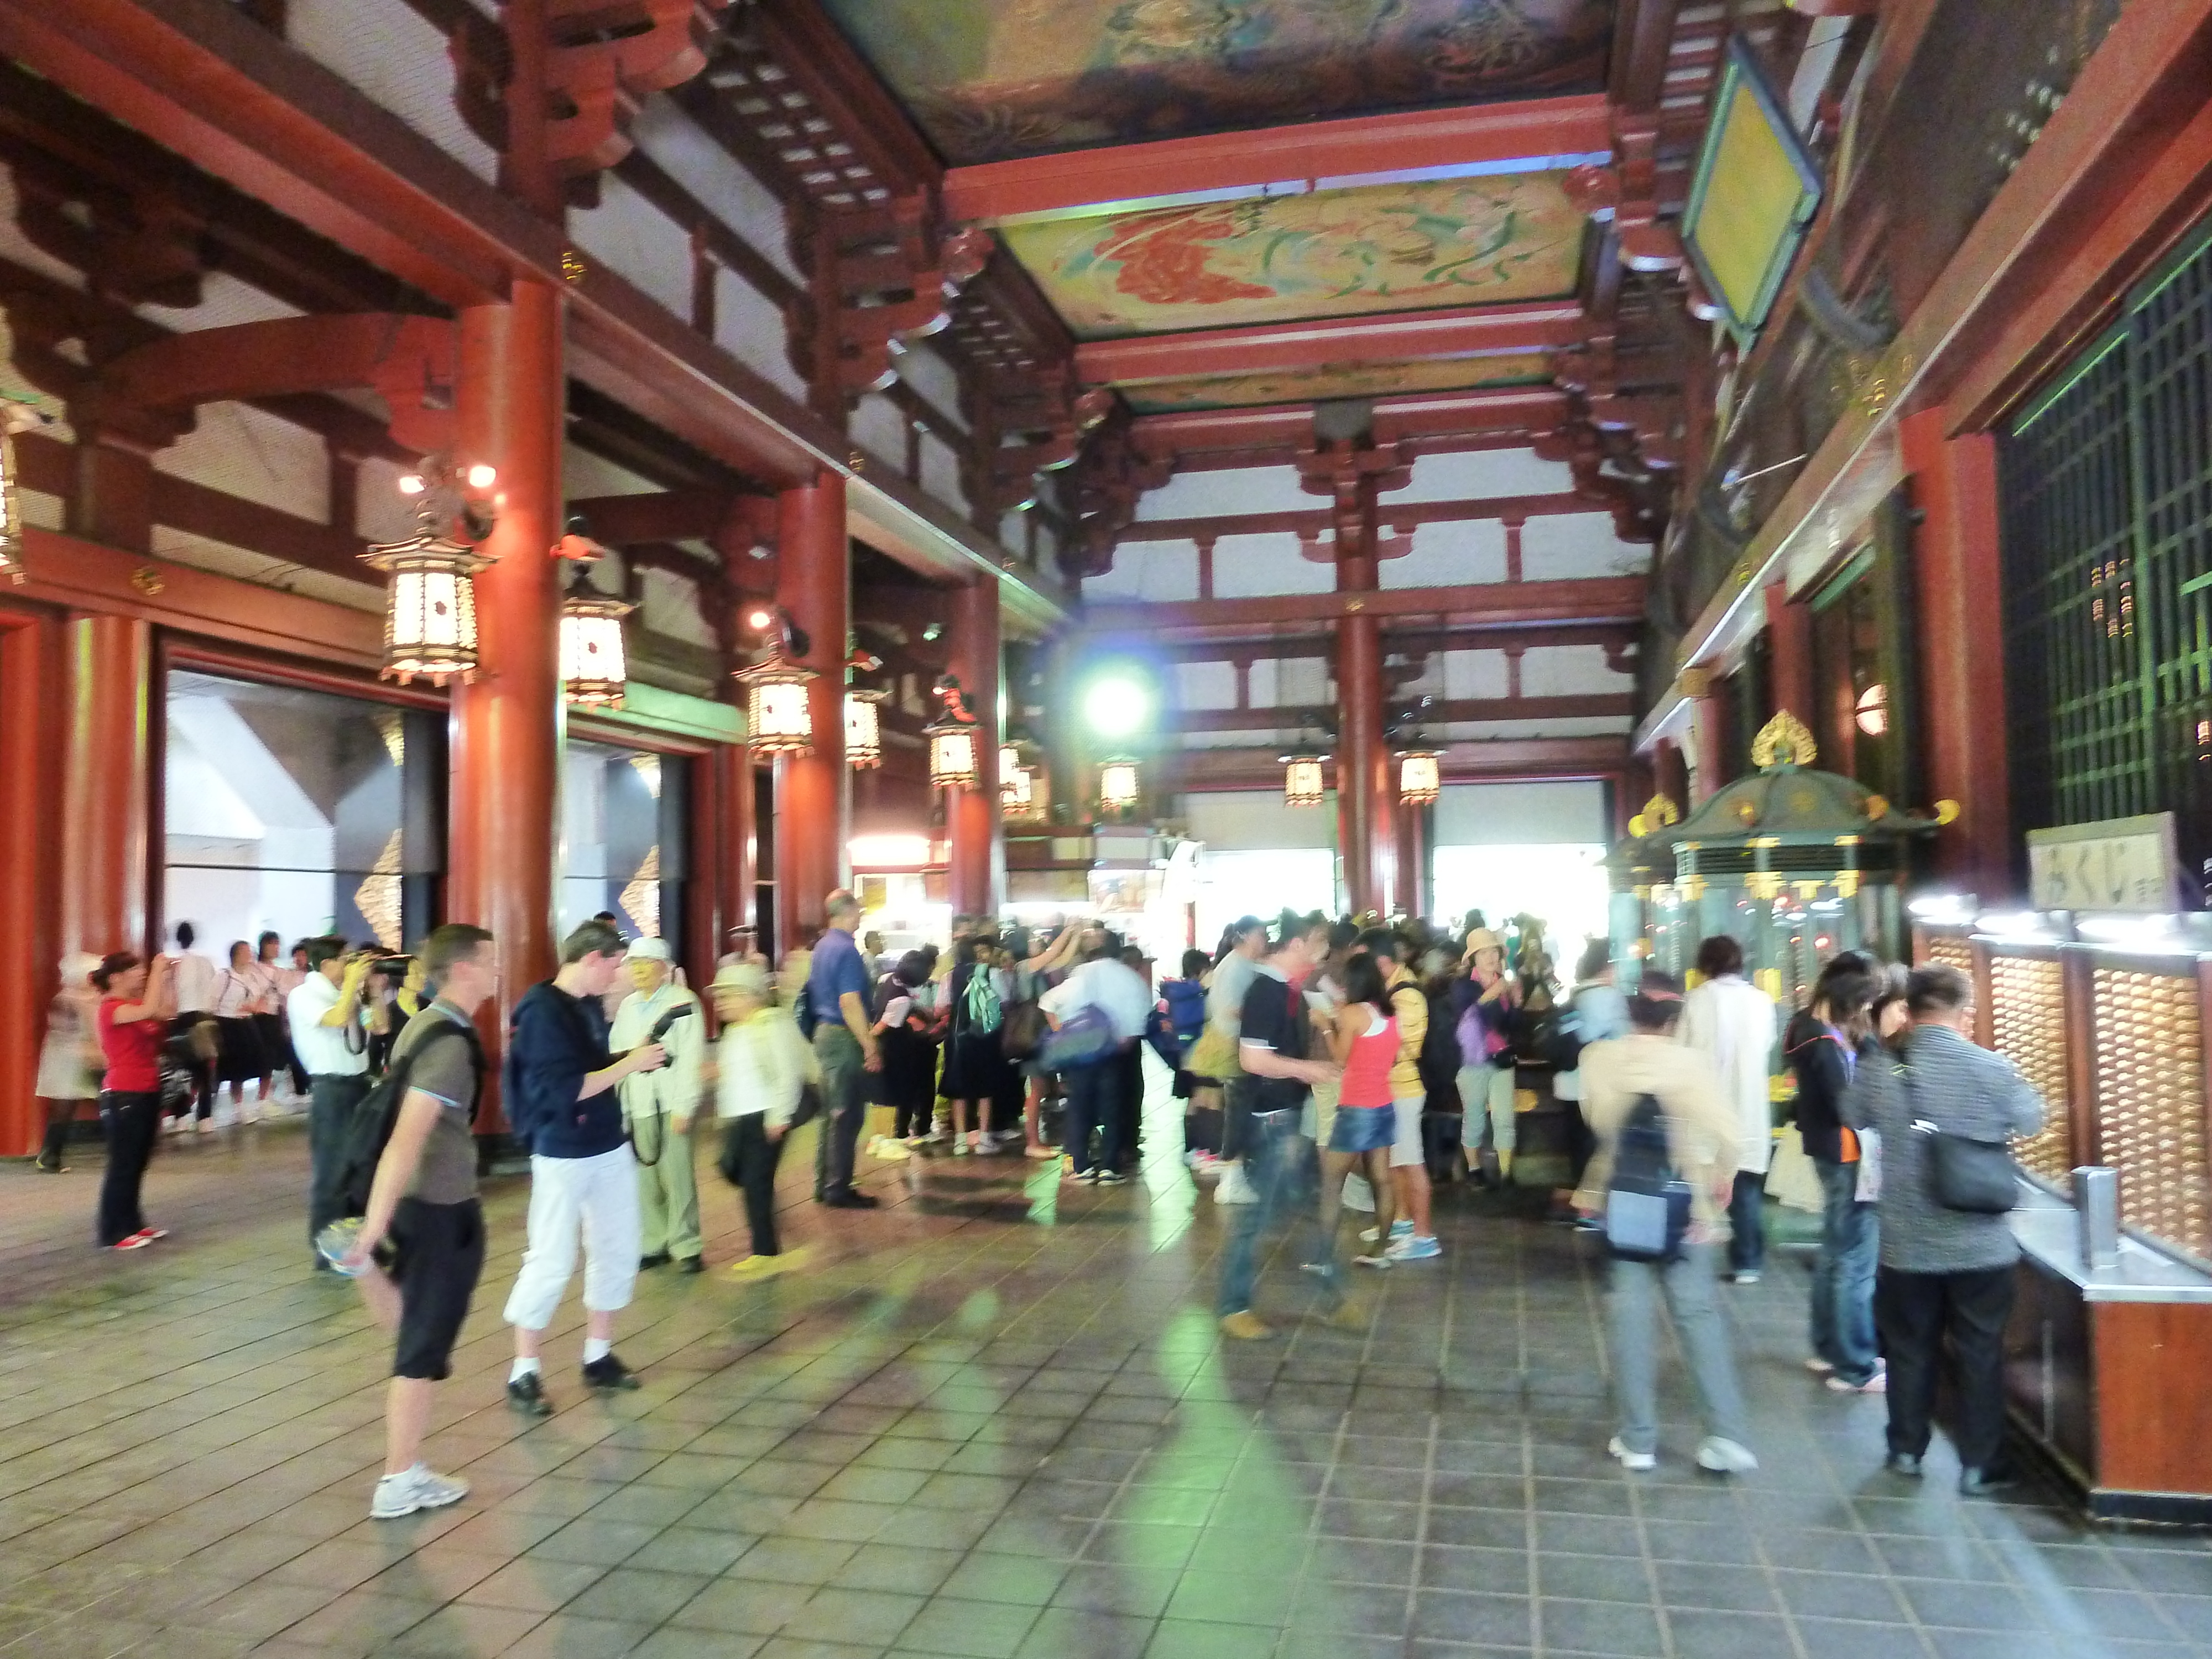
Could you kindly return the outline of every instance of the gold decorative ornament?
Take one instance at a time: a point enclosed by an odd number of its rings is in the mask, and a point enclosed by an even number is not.
[[[1732,804],[1732,811],[1741,822],[1747,827],[1754,823],[1759,816],[1756,805],[1748,799],[1740,798]]]
[[[1877,793],[1869,793],[1864,803],[1864,810],[1869,821],[1877,820],[1888,815],[1891,810],[1890,804],[1886,798]]]
[[[131,572],[128,579],[129,585],[142,595],[149,598],[157,596],[164,591],[166,583],[158,568],[150,563],[137,567]]]
[[[1778,712],[1756,736],[1750,753],[1753,765],[1763,770],[1783,765],[1809,769],[1817,758],[1817,746],[1810,731],[1790,712],[1786,709]]]
[[[1646,819],[1643,814],[1639,813],[1631,817],[1628,824],[1629,834],[1634,838],[1644,838],[1649,833],[1649,827]]]
[[[1678,678],[1678,689],[1683,698],[1692,700],[1701,699],[1711,695],[1711,677],[1708,670],[1694,666],[1683,669]]]
[[[1860,890],[1861,872],[1851,868],[1835,872],[1833,881],[1838,896],[1846,899],[1855,897]]]
[[[580,253],[573,247],[564,247],[560,257],[560,272],[564,283],[574,283],[581,282],[587,274],[587,266]]]
[[[1954,799],[1946,799],[1936,801],[1934,807],[1935,822],[1940,826],[1947,826],[1957,821],[1962,814],[1962,808],[1960,803]]]
[[[1638,817],[1646,828],[1632,831],[1638,836],[1647,836],[1659,829],[1669,827],[1680,822],[1682,815],[1677,805],[1662,792],[1651,797]]]

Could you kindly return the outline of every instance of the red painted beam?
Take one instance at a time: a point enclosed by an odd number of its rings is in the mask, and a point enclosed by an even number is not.
[[[568,514],[584,518],[590,538],[613,548],[642,543],[704,539],[714,535],[727,518],[734,498],[727,490],[701,489],[571,499],[566,505]]]
[[[1385,653],[1422,653],[1433,651],[1495,649],[1509,644],[1531,650],[1556,647],[1596,645],[1617,648],[1634,644],[1640,635],[1641,622],[1629,623],[1515,626],[1467,625],[1454,629],[1389,629],[1384,634]],[[1294,632],[1261,634],[1231,629],[1188,633],[1148,647],[1146,655],[1153,660],[1173,662],[1258,660],[1334,660],[1335,633]]]
[[[1540,495],[1379,507],[1377,519],[1382,526],[1405,535],[1424,524],[1504,520],[1608,512],[1609,503],[1571,494]],[[1290,532],[1315,536],[1332,527],[1333,513],[1322,509],[1133,522],[1121,536],[1121,544],[1192,540],[1227,536]]]
[[[1566,780],[1613,777],[1626,770],[1630,751],[1626,736],[1485,739],[1450,744],[1441,750],[1441,772],[1446,782]],[[1170,792],[1212,792],[1281,787],[1283,773],[1278,748],[1194,749],[1162,756],[1152,764],[1158,787]]]
[[[1165,198],[1260,192],[1268,186],[1298,181],[1312,187],[1372,181],[1437,168],[1528,159],[1539,167],[1547,159],[1611,152],[1611,124],[1604,96],[1586,94],[1374,115],[1265,130],[1166,140],[955,168],[945,174],[946,210],[957,220],[989,220],[1059,214],[1097,204],[1138,206]]]
[[[1094,636],[1123,635],[1156,637],[1163,632],[1185,629],[1272,623],[1332,622],[1356,614],[1429,619],[1462,618],[1497,626],[1571,623],[1636,623],[1644,617],[1646,581],[1639,576],[1381,590],[1374,592],[1334,592],[1163,603],[1092,605],[1085,611],[1085,633]]]
[[[1577,718],[1628,718],[1636,713],[1634,696],[1627,692],[1539,696],[1442,700],[1431,703],[1424,712],[1424,722],[1432,725],[1494,720],[1532,720]],[[1327,726],[1334,721],[1334,708],[1313,706],[1193,710],[1173,714],[1163,722],[1164,729],[1181,732],[1270,731],[1293,730],[1308,724]]]
[[[1377,444],[1449,435],[1457,437],[1546,434],[1558,428],[1571,411],[1566,393],[1547,386],[1478,391],[1378,403],[1372,420]],[[1259,452],[1287,448],[1307,454],[1315,447],[1310,404],[1141,416],[1133,422],[1133,434],[1146,453],[1179,457],[1206,451]]]
[[[1075,352],[1079,377],[1089,385],[1317,368],[1328,364],[1445,357],[1482,352],[1530,351],[1583,343],[1588,325],[1577,301],[1570,299],[1131,337],[1082,343]]]

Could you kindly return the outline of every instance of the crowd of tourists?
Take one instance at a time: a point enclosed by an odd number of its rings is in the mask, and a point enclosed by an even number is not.
[[[1011,1154],[1059,1160],[1063,1181],[1103,1187],[1126,1182],[1170,1115],[1143,1114],[1145,1049],[1158,1054],[1183,1107],[1180,1154],[1226,1207],[1215,1315],[1232,1341],[1266,1341],[1274,1329],[1255,1308],[1265,1237],[1288,1229],[1299,1299],[1316,1317],[1364,1324],[1351,1280],[1439,1257],[1431,1212],[1437,1179],[1514,1187],[1524,1069],[1549,1073],[1565,1125],[1566,1181],[1550,1194],[1551,1219],[1599,1235],[1607,1251],[1617,1429],[1608,1449],[1632,1471],[1656,1464],[1657,1304],[1667,1304],[1704,1413],[1695,1462],[1721,1474],[1757,1468],[1716,1284],[1755,1285],[1764,1272],[1774,1054],[1793,1075],[1796,1138],[1817,1175],[1821,1214],[1806,1365],[1837,1393],[1887,1394],[1890,1468],[1916,1476],[1929,1444],[1940,1355],[1955,1358],[1965,1489],[2002,1485],[2001,1347],[2017,1249],[2001,1210],[1954,1201],[1942,1139],[2000,1143],[2038,1127],[2043,1106],[2006,1061],[1971,1042],[1971,982],[1948,967],[1904,971],[1850,952],[1832,958],[1787,1024],[1724,935],[1699,945],[1693,989],[1647,966],[1626,993],[1600,940],[1561,987],[1532,918],[1493,931],[1477,913],[1457,934],[1295,914],[1240,920],[1154,986],[1141,952],[1098,925],[1071,921],[1042,939],[960,917],[950,951],[884,956],[845,890],[829,896],[827,928],[775,973],[746,947],[725,957],[707,988],[714,1028],[659,939],[628,939],[603,915],[569,933],[556,975],[516,999],[504,1048],[499,1099],[532,1169],[525,1255],[503,1308],[514,1342],[507,1396],[519,1412],[550,1413],[542,1340],[580,1265],[586,1322],[579,1376],[593,1391],[639,1386],[614,1349],[615,1323],[645,1270],[704,1271],[694,1124],[718,1122],[717,1169],[742,1198],[750,1249],[729,1271],[753,1281],[795,1266],[778,1232],[774,1183],[789,1131],[818,1115],[814,1198],[831,1209],[874,1207],[854,1178],[869,1108],[889,1109],[872,1158]],[[499,985],[495,941],[483,928],[450,924],[404,960],[321,938],[301,944],[280,1017],[265,1013],[271,941],[239,951],[210,998],[216,1084],[239,1087],[279,1063],[308,1101],[310,1260],[352,1278],[396,1343],[380,1517],[457,1501],[466,1486],[421,1463],[420,1440],[485,1260],[477,1137],[488,1065],[475,1022]],[[190,936],[179,953],[71,961],[49,1031],[40,1088],[71,1108],[95,1083],[108,1149],[95,1225],[102,1246],[135,1251],[167,1236],[142,1213],[139,1186],[163,1121],[198,1109],[201,1023],[180,1011]],[[64,1144],[50,1133],[41,1165],[60,1168]]]

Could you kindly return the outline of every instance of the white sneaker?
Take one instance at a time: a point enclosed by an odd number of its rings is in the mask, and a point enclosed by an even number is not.
[[[1656,1459],[1653,1453],[1631,1451],[1617,1435],[1610,1440],[1607,1446],[1607,1452],[1621,1463],[1626,1469],[1638,1472],[1648,1471],[1656,1468]]]
[[[1887,1395],[1887,1369],[1878,1364],[1876,1370],[1863,1382],[1855,1385],[1838,1375],[1828,1375],[1824,1384],[1827,1389],[1841,1394],[1871,1395]]]
[[[470,1488],[465,1480],[436,1474],[420,1462],[398,1474],[381,1477],[377,1484],[372,1504],[373,1519],[398,1518],[422,1510],[448,1506],[465,1497]]]
[[[1708,1436],[1699,1443],[1695,1460],[1700,1468],[1712,1473],[1740,1474],[1755,1471],[1759,1466],[1755,1454],[1739,1443],[1718,1436]]]
[[[1829,1362],[1818,1357],[1811,1357],[1803,1361],[1806,1370],[1818,1376],[1826,1376],[1833,1373],[1835,1367]]]
[[[1413,1224],[1409,1219],[1401,1218],[1393,1221],[1389,1236],[1393,1242],[1413,1237]],[[1359,1237],[1362,1242],[1372,1243],[1378,1240],[1379,1228],[1369,1228],[1361,1231]]]
[[[1240,1163],[1230,1163],[1223,1166],[1223,1172],[1214,1191],[1214,1201],[1218,1204],[1242,1204],[1256,1202],[1257,1195],[1249,1181]]]

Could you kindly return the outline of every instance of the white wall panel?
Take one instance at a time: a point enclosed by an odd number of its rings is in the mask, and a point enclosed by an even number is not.
[[[1155,543],[1121,546],[1117,550],[1112,568],[1104,574],[1085,579],[1082,594],[1086,602],[1146,600],[1161,602],[1194,599],[1197,596],[1197,554],[1189,543]]]
[[[961,411],[961,392],[957,374],[951,363],[927,341],[918,341],[894,359],[901,380],[937,411],[964,433],[971,429]]]
[[[200,405],[193,430],[155,455],[156,470],[319,523],[329,521],[328,453],[319,434],[246,404],[227,402]]]
[[[719,273],[716,288],[716,343],[791,397],[803,403],[808,395],[806,385],[790,362],[787,343],[787,321],[781,309],[764,295],[730,272]]]
[[[1620,541],[1616,535],[1613,518],[1609,512],[1540,516],[1528,520],[1522,539],[1524,574],[1528,580],[1602,577],[1643,572],[1650,568],[1652,550],[1649,544]]]
[[[1437,846],[1604,842],[1607,838],[1602,785],[1593,781],[1446,785],[1434,809],[1433,843]]]
[[[400,0],[289,0],[286,15],[289,43],[337,75],[484,180],[496,177],[497,154],[467,128],[454,101],[454,69],[444,34]]]
[[[1572,473],[1567,464],[1543,461],[1531,450],[1506,450],[1425,455],[1417,459],[1410,487],[1386,497],[1386,506],[1415,502],[1479,499],[1568,492],[1572,487]]]
[[[1300,707],[1333,702],[1329,665],[1326,659],[1318,658],[1299,658],[1283,660],[1278,665],[1273,706]]]
[[[884,392],[872,392],[861,397],[854,409],[848,431],[854,444],[878,458],[884,468],[895,473],[903,473],[908,422],[903,412]]]
[[[1183,818],[1193,838],[1203,842],[1210,851],[1333,848],[1336,814],[1328,808],[1293,809],[1285,805],[1280,790],[1191,793],[1182,797]]]
[[[1455,651],[1443,653],[1444,697],[1452,700],[1502,697],[1507,695],[1509,681],[1503,652],[1494,651]]]
[[[1233,664],[1217,661],[1182,662],[1173,665],[1173,691],[1176,705],[1185,710],[1221,710],[1237,708],[1237,674]]]
[[[796,283],[805,287],[805,278],[790,255],[783,208],[772,193],[668,98],[648,99],[630,128],[631,136],[641,150],[762,256]]]
[[[1625,673],[1616,674],[1607,666],[1604,647],[1593,645],[1531,648],[1525,652],[1522,662],[1522,686],[1524,696],[1542,696],[1617,693],[1632,690],[1634,677]]]
[[[1334,566],[1304,558],[1297,535],[1285,532],[1249,536],[1224,536],[1217,542],[1213,555],[1213,592],[1223,599],[1326,592],[1335,588]],[[1127,556],[1126,546],[1116,557]]]
[[[1493,520],[1463,522],[1425,524],[1416,526],[1411,549],[1401,556],[1380,561],[1379,584],[1385,589],[1451,586],[1502,581],[1505,576],[1504,528]],[[1386,545],[1404,545],[1401,538]]]
[[[568,219],[570,238],[583,252],[642,290],[673,313],[688,319],[691,307],[693,259],[689,234],[612,173],[602,176],[600,206],[586,211],[571,210]]]
[[[1281,466],[1235,470],[1205,470],[1179,473],[1164,486],[1143,496],[1137,513],[1139,521],[1311,509],[1322,505],[1320,499],[1305,494],[1296,467]]]
[[[964,518],[969,509],[969,501],[960,479],[959,458],[951,447],[933,434],[923,433],[920,444],[921,486],[926,492],[950,506]]]

